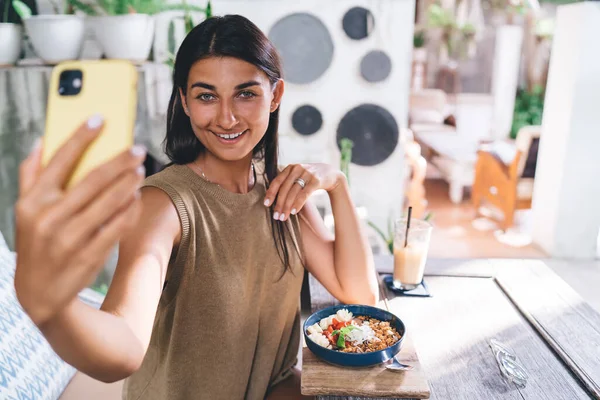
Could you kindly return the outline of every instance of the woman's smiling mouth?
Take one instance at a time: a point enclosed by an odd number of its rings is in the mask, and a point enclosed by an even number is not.
[[[248,130],[243,130],[245,131],[234,133],[226,134],[222,134],[210,131],[223,143],[230,144],[237,143],[241,138]]]

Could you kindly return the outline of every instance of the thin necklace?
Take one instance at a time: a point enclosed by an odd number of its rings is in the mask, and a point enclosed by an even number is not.
[[[196,159],[193,163],[195,166],[200,172],[203,179],[210,183],[212,183],[218,186],[220,186],[219,184],[208,179],[205,174],[203,170],[198,163]],[[252,180],[249,184],[252,188],[255,183],[255,172],[254,165],[255,164],[251,163],[251,174]]]

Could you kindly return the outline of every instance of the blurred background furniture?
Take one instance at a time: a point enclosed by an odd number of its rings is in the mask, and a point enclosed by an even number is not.
[[[455,131],[455,127],[444,122],[451,113],[452,107],[449,103],[447,94],[443,90],[437,89],[423,89],[421,90],[411,91],[409,105],[409,128],[417,135],[423,132],[442,131],[451,133]]]
[[[409,114],[410,118],[410,127],[414,134],[415,140],[422,148],[422,153],[428,164],[432,166],[449,185],[449,197],[455,205],[463,200],[464,190],[472,186],[474,175],[474,167],[480,142],[490,140],[493,105],[491,96],[485,94],[463,93],[452,96],[452,102],[443,90],[436,89],[425,89],[411,93]]]
[[[449,197],[454,204],[459,204],[463,199],[465,188],[469,188],[473,182],[475,165],[479,143],[458,135],[453,135],[446,132],[425,132],[416,137],[417,141],[421,146],[424,157],[428,160],[429,164],[435,167],[442,177],[449,185]]]
[[[479,150],[475,170],[475,178],[472,191],[472,203],[477,211],[484,200],[503,212],[503,219],[500,226],[505,230],[512,226],[515,210],[531,208],[535,173],[541,126],[527,126],[520,129],[514,144],[504,141],[497,141],[482,146]]]

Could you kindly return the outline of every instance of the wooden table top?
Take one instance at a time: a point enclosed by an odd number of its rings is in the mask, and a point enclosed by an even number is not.
[[[404,321],[417,351],[420,362],[429,383],[431,399],[600,399],[600,315],[540,260],[431,260],[427,264],[425,279],[433,296],[429,298],[397,296],[382,285],[382,291],[389,309]],[[501,373],[488,343],[493,337],[510,347],[529,376],[526,387],[521,388],[507,381]],[[314,311],[338,302],[310,275],[311,307]],[[392,257],[385,256],[376,258],[377,270],[384,271],[389,267]],[[323,395],[318,399],[359,399],[376,397],[334,397]]]

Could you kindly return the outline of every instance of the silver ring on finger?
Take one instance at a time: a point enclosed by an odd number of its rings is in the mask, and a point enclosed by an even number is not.
[[[297,179],[293,182],[297,184],[302,188],[303,189],[304,189],[306,185],[306,181],[304,179],[300,178]]]

